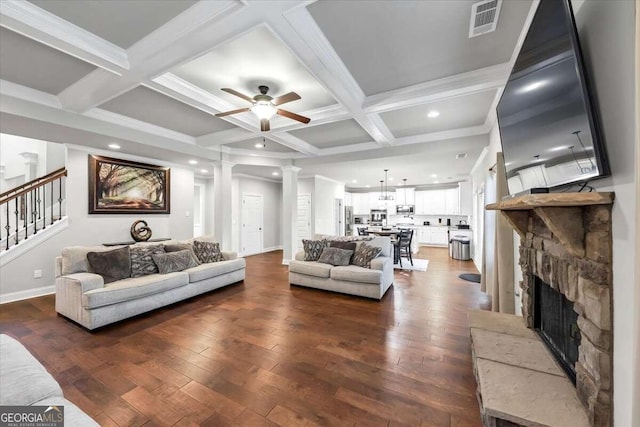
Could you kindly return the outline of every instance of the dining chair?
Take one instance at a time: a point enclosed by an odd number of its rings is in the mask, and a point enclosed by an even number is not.
[[[365,227],[361,227],[357,228],[359,237],[360,236],[367,236],[368,234]]]
[[[411,246],[414,230],[412,229],[401,229],[398,235],[397,244],[397,257],[401,268],[402,266],[402,258],[403,254],[408,259],[413,267],[413,264]]]

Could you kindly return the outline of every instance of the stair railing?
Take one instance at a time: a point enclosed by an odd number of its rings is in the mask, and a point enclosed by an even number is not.
[[[67,176],[67,171],[64,167],[1,194],[0,195],[0,208],[1,218],[6,235],[3,249],[7,250],[13,246],[45,229],[62,218],[63,186],[62,180]]]

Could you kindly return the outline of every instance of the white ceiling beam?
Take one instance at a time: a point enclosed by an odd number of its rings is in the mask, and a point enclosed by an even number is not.
[[[197,137],[196,138],[196,143],[201,146],[210,147],[242,141],[255,138],[255,134],[244,129],[240,128],[236,128],[215,132]]]
[[[268,138],[282,145],[297,151],[304,154],[311,156],[315,156],[320,153],[320,149],[288,133],[285,132],[281,133],[271,133]]]
[[[377,113],[404,108],[444,99],[486,91],[503,87],[511,69],[510,63],[505,63],[446,77],[370,96],[365,100],[363,108],[367,113]]]
[[[415,135],[396,139],[395,145],[398,146],[410,145],[424,143],[467,137],[471,136],[484,135],[488,133],[489,129],[488,130],[484,124],[482,125],[437,132],[434,132],[421,135]]]
[[[13,0],[3,0],[0,4],[0,25],[30,38],[115,74],[120,75],[129,69],[129,61],[125,50],[29,2]]]

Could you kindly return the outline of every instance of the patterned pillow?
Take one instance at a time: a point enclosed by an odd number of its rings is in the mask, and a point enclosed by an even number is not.
[[[383,248],[367,245],[366,243],[362,243],[358,248],[356,252],[353,257],[353,264],[360,267],[371,268],[371,261],[378,256],[381,252]]]
[[[223,261],[223,257],[220,251],[219,243],[212,242],[208,242],[195,240],[193,243],[193,248],[196,255],[198,259],[201,263],[209,263]]]
[[[187,268],[189,268],[192,263],[191,254],[189,249],[161,254],[152,254],[153,259],[158,268],[160,274],[167,274],[172,272],[181,271]]]
[[[111,283],[121,279],[130,277],[131,273],[131,269],[130,250],[128,246],[104,252],[87,252],[87,259],[91,272],[102,276],[105,284]]]
[[[165,252],[169,253],[173,252],[177,252],[183,250],[188,250],[190,254],[191,258],[191,262],[187,268],[191,268],[200,265],[200,262],[195,253],[193,249],[193,244],[183,244],[177,243],[175,244],[165,244],[164,246]]]
[[[354,241],[346,242],[348,241],[344,241],[332,240],[334,241],[329,241],[329,247],[334,248],[338,248],[352,251],[352,255],[350,259],[348,264],[352,264],[352,259],[357,249],[358,243]]]
[[[345,266],[349,265],[349,262],[354,251],[335,247],[326,247],[322,252],[320,258],[319,256],[318,262],[328,264],[335,266]]]
[[[304,249],[305,254],[304,261],[317,261],[322,253],[322,251],[326,248],[328,244],[326,240],[307,240],[303,239],[302,241]]]
[[[162,244],[157,245],[136,245],[130,246],[131,264],[131,277],[139,277],[156,273],[160,272],[159,271],[151,255],[166,253]]]

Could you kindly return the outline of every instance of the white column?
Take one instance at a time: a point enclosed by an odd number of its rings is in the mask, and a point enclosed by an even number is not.
[[[232,169],[235,164],[227,161],[221,161],[214,166],[214,235],[223,250],[231,250],[232,246]]]
[[[282,166],[282,172],[283,186],[282,190],[283,198],[282,231],[283,239],[283,264],[288,264],[290,260],[294,259],[297,246],[296,225],[297,212],[298,182],[298,172],[302,169],[294,166]]]
[[[37,178],[37,172],[38,154],[31,152],[23,152],[18,154],[24,158],[25,172],[25,183]]]

